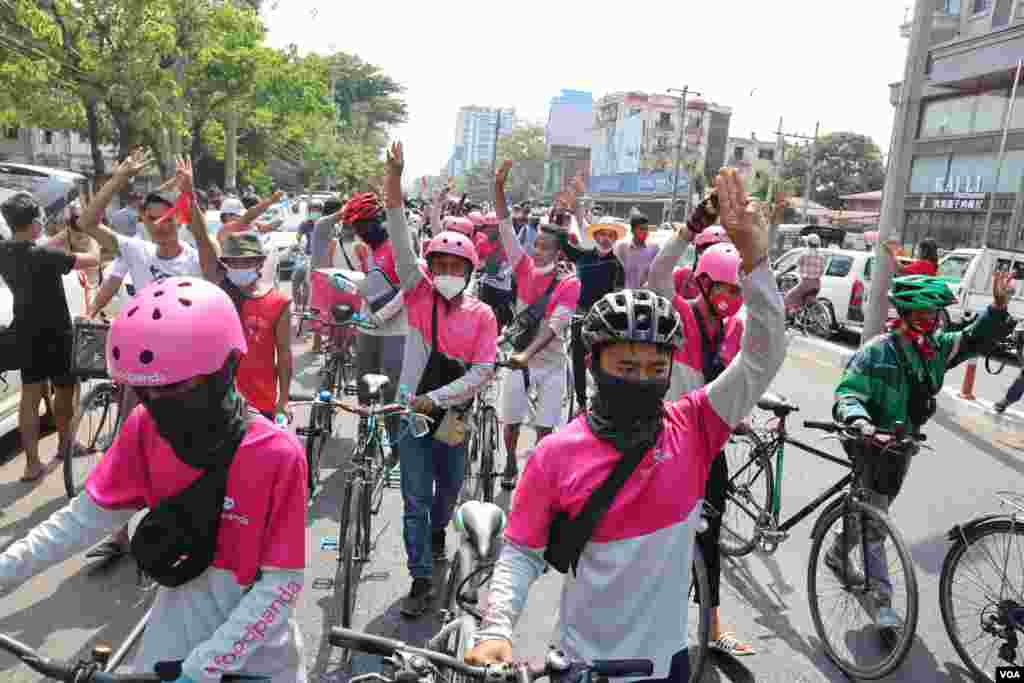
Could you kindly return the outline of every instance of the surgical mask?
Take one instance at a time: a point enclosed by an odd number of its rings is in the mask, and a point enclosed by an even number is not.
[[[742,306],[743,300],[741,296],[733,296],[723,292],[712,295],[707,301],[716,314],[721,318],[727,318],[736,314]]]
[[[467,282],[465,277],[446,275],[438,275],[433,277],[433,283],[436,289],[445,299],[450,301],[456,297],[465,289]]]
[[[226,275],[227,279],[233,284],[239,287],[247,287],[253,284],[260,276],[260,269],[228,269]]]

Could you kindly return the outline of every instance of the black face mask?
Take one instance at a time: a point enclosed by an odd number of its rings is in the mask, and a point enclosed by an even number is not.
[[[648,449],[654,446],[663,428],[664,398],[669,388],[670,379],[632,381],[610,375],[601,368],[595,353],[592,370],[597,386],[597,392],[592,401],[588,415],[588,423],[596,436],[611,443],[621,452],[640,447]]]
[[[375,249],[388,239],[388,235],[385,227],[380,223],[374,223],[365,228],[359,235],[362,240],[367,243],[370,247]]]
[[[208,377],[206,381],[185,393],[157,399],[141,398],[142,402],[155,422],[158,432],[171,446],[177,456],[184,462],[194,467],[208,467],[214,464],[209,461],[210,454],[244,427],[244,416],[245,404],[234,388],[233,380],[236,361],[230,361],[223,370]]]

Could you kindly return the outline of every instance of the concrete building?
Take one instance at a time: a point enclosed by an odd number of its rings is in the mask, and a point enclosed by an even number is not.
[[[496,108],[474,106],[461,107],[457,115],[454,146],[448,167],[448,176],[462,175],[482,164],[492,164],[497,136],[510,134],[515,126],[515,108]]]
[[[925,0],[935,3],[921,106],[916,113],[916,130],[906,131],[911,160],[905,201],[898,233],[904,244],[912,244],[929,235],[943,248],[980,245],[990,202],[993,209],[989,246],[1024,249],[1024,195],[1021,191],[1024,176],[1024,88],[1018,88],[1018,100],[1010,123],[1005,164],[997,174],[1000,143],[1017,61],[1024,53],[1024,2],[1007,0]],[[899,102],[900,83],[890,85],[890,101],[894,106]],[[904,37],[909,37],[910,24],[900,27]]]
[[[844,195],[840,197],[845,203],[845,210],[850,211],[880,213],[882,204],[882,190]]]
[[[743,180],[748,191],[755,191],[762,179],[769,179],[772,174],[775,162],[776,142],[767,140],[759,140],[754,132],[750,138],[729,137],[726,145],[724,165],[735,167]]]
[[[3,127],[0,130],[0,161],[38,165],[73,171],[91,177],[94,170],[90,146],[88,138],[76,131],[56,131],[33,128]],[[111,163],[116,159],[116,148],[110,145],[100,146],[108,171]]]
[[[593,120],[593,95],[589,92],[563,89],[559,96],[552,98],[545,130],[545,142],[547,166],[543,191],[545,195],[551,195],[562,190],[577,176],[582,176],[586,183],[590,173],[590,150]]]
[[[680,120],[678,97],[638,92],[619,92],[604,96],[595,103],[591,151],[591,177],[587,187],[592,198],[607,211],[622,213],[634,205],[646,212],[651,220],[666,220],[672,192],[677,139],[681,127],[685,124],[679,191],[681,197],[700,188],[690,186],[690,176],[713,177],[726,162],[726,149],[731,108],[693,97],[688,98],[684,120]]]

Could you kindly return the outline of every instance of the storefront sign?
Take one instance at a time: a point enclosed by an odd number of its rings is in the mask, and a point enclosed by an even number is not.
[[[933,196],[923,195],[921,198],[920,208],[927,208],[943,210],[969,210],[976,211],[985,209],[985,202],[987,197],[987,193],[957,193],[950,196]]]

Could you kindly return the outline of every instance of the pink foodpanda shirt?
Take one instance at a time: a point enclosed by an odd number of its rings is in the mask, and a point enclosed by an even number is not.
[[[136,671],[151,672],[156,662],[183,660],[183,673],[197,683],[213,683],[229,672],[266,675],[275,683],[305,683],[306,676],[301,633],[293,614],[304,586],[307,503],[307,468],[303,448],[295,435],[276,428],[264,417],[254,414],[230,467],[214,562],[202,575],[177,588],[159,587],[133,666]],[[179,459],[158,432],[144,405],[133,410],[113,444],[90,474],[84,492],[0,556],[0,586],[13,586],[101,540],[112,530],[128,522],[138,510],[155,507],[163,498],[179,493],[202,474]]]

